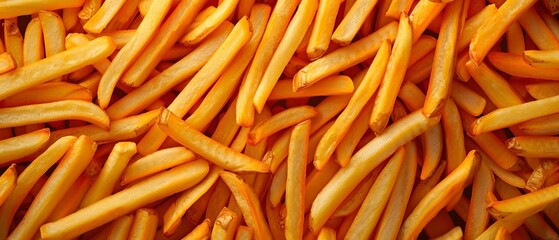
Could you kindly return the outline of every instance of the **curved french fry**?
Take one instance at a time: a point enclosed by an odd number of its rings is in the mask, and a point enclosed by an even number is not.
[[[207,173],[209,169],[208,162],[201,160],[197,160],[176,167],[168,171],[156,175],[112,195],[106,197],[59,220],[41,226],[41,237],[45,239],[52,239],[73,236],[77,236],[94,228],[126,214],[132,210],[143,206],[148,203],[161,199],[186,189],[194,185],[201,180]],[[144,191],[147,189],[153,189],[150,191]]]
[[[48,128],[44,128],[33,132],[9,138],[0,140],[0,165],[5,165],[13,161],[24,157],[32,154],[43,147],[44,144],[48,141],[51,134],[50,130]]]
[[[219,173],[221,178],[231,190],[243,214],[245,220],[248,226],[254,229],[255,239],[271,239],[272,237],[271,232],[261,207],[260,202],[254,193],[250,188],[239,176],[233,173],[225,171]]]
[[[41,123],[62,120],[68,120],[73,119],[86,121],[108,130],[110,122],[108,116],[96,105],[92,103],[78,100],[63,100],[55,102],[30,105],[0,109],[0,128],[9,127],[22,126],[37,123]]]
[[[495,180],[490,168],[483,162],[480,163],[479,171],[476,174],[473,181],[472,194],[470,201],[470,207],[468,211],[464,233],[464,239],[476,239],[481,234],[482,234],[489,222],[489,214],[484,207],[486,205],[485,200],[486,193],[493,191]]]
[[[460,163],[464,159],[466,155],[466,151],[464,143],[464,133],[461,122],[460,114],[456,105],[452,99],[449,99],[446,103],[441,116],[441,120],[444,132],[444,143],[446,151],[447,167],[447,173],[452,172]]]
[[[134,161],[133,163],[127,165],[122,174],[122,178],[119,185],[123,186],[150,175],[154,174],[190,161],[194,160],[195,156],[192,152],[183,147],[176,147],[172,148],[167,148],[154,152]]]
[[[1,207],[6,200],[11,194],[14,190],[16,186],[17,178],[17,172],[15,168],[15,164],[12,164],[8,169],[7,168],[1,176],[0,174],[0,205]]]
[[[15,17],[19,16],[32,14],[37,12],[41,10],[53,10],[67,8],[82,7],[84,0],[73,0],[57,2],[48,1],[26,0],[22,0],[24,1],[8,2],[8,1],[0,3],[0,19]]]

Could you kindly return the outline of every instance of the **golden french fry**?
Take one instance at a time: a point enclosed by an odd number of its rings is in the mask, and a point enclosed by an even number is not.
[[[96,105],[92,103],[78,100],[63,100],[57,102],[37,104],[28,105],[16,107],[4,108],[0,109],[0,128],[8,127],[21,126],[30,124],[48,122],[53,121],[75,119],[90,122],[104,129],[108,129],[110,124],[108,116]]]
[[[535,7],[531,7],[523,14],[518,18],[518,22],[522,27],[526,33],[538,48],[542,50],[559,50],[559,39],[555,36],[551,30],[536,11]]]
[[[211,235],[211,222],[208,218],[203,221],[197,226],[189,233],[184,237],[183,236],[182,240],[198,240],[209,239]]]
[[[227,19],[227,17],[233,13],[236,7],[240,0],[224,0],[219,3],[215,11],[209,16],[199,25],[190,31],[186,33],[186,35],[180,39],[180,42],[185,45],[195,45],[207,36],[214,30],[223,22]],[[200,4],[200,7],[205,4]]]
[[[76,180],[70,187],[64,195],[63,197],[64,201],[59,202],[56,206],[53,211],[48,218],[48,222],[57,220],[75,211],[79,208],[80,203],[88,190],[91,186],[92,180],[89,176],[81,174]]]
[[[0,174],[0,205],[1,207],[15,189],[18,176],[17,175],[16,165],[12,164],[8,169],[7,168],[1,176]]]
[[[480,164],[479,170],[474,177],[472,191],[472,195],[464,232],[464,239],[476,239],[485,229],[489,222],[489,213],[485,209],[485,197],[487,193],[493,191],[495,180],[490,168],[483,161]]]
[[[250,132],[248,136],[248,143],[252,145],[256,145],[265,138],[285,128],[292,126],[296,124],[315,117],[318,113],[313,107],[307,106],[301,106],[288,109],[279,113],[275,115],[263,122],[254,127]]]
[[[158,217],[156,211],[152,209],[146,208],[142,208],[137,210],[130,230],[129,237],[131,239],[153,239],[155,236],[157,228]]]
[[[523,60],[523,56],[518,54],[514,54],[497,52],[490,52],[487,56],[488,60],[493,66],[499,70],[504,72],[510,75],[519,77],[550,80],[559,80],[557,73],[559,73],[559,69],[553,69],[537,68],[529,64]]]
[[[0,141],[0,165],[6,165],[14,161],[24,157],[32,154],[43,147],[44,144],[48,141],[51,134],[50,130],[47,127],[42,129],[28,133],[1,140]]]
[[[436,238],[433,238],[433,240],[458,240],[463,238],[463,234],[462,230],[460,226],[456,226],[446,233]]]
[[[423,35],[412,45],[412,50],[411,50],[413,54],[411,54],[408,63],[408,68],[415,64],[416,63],[428,54],[432,52],[436,48],[437,40],[431,36]]]
[[[527,181],[525,189],[529,191],[535,191],[542,188],[545,183],[546,179],[551,175],[559,170],[559,163],[551,159],[540,159],[538,166],[534,170]]]
[[[98,61],[108,56],[114,51],[115,47],[114,43],[109,37],[100,37],[85,44],[59,53],[33,63],[22,67],[8,73],[0,75],[0,101],[15,94],[31,87],[77,70],[85,66]],[[75,56],[81,56],[78,58]]]
[[[344,17],[335,30],[332,35],[332,41],[342,46],[350,44],[353,39],[358,32],[360,27],[362,26],[367,19],[367,17],[372,11],[377,2],[377,1],[356,0]]]
[[[17,63],[16,61],[9,52],[5,52],[1,54],[0,55],[0,75],[8,72],[13,70],[17,68]]]
[[[114,0],[110,1],[105,1],[95,13],[83,26],[84,30],[89,33],[98,34],[103,31],[106,26],[117,13],[122,6],[124,5],[125,1],[121,0]]]
[[[349,216],[354,212],[358,212],[368,194],[376,180],[377,180],[380,173],[384,168],[386,164],[382,164],[376,168],[360,183],[358,187],[351,192],[344,200],[344,203],[341,204],[332,215],[332,218]]]
[[[270,184],[269,197],[271,203],[273,207],[278,207],[281,201],[286,190],[287,176],[287,164],[285,160],[278,168],[274,174],[274,175]]]
[[[451,97],[459,108],[473,116],[478,116],[482,113],[485,108],[487,103],[484,97],[480,95],[462,83],[458,81],[453,81],[451,93]]]
[[[524,34],[522,28],[518,22],[514,22],[516,23],[511,24],[510,28],[508,29],[506,34],[507,44],[507,49],[509,53],[520,54],[522,54],[526,49]]]
[[[18,68],[19,67],[23,66],[24,51],[23,42],[23,38],[18,27],[18,23],[17,18],[7,18],[9,19],[4,19],[3,23],[4,27],[4,39],[6,51],[11,54],[17,64]]]
[[[106,197],[61,219],[41,226],[41,237],[45,239],[50,239],[63,237],[77,236],[85,232],[126,214],[132,210],[143,206],[148,203],[161,199],[186,189],[194,185],[201,180],[202,180],[209,170],[208,162],[201,160],[197,160],[176,167],[168,171],[156,175],[112,195]],[[152,191],[144,191],[147,189],[152,189]]]
[[[84,24],[98,11],[102,4],[102,0],[84,0],[82,5],[83,5],[79,13],[78,12],[78,16],[83,26],[83,24]]]
[[[56,13],[48,11],[39,11],[39,17],[41,24],[43,34],[45,55],[48,57],[63,51],[65,50],[65,42],[66,33],[63,21]]]
[[[110,229],[107,237],[110,239],[121,240],[129,239],[128,238],[130,231],[134,218],[132,215],[124,215],[114,220],[110,226]]]
[[[309,87],[304,89],[297,92],[292,91],[292,79],[279,80],[275,85],[268,98],[268,100],[276,100],[285,99],[300,98],[318,96],[323,96],[340,95],[349,94],[354,92],[354,84],[350,77],[343,75],[334,76],[328,77],[321,81]]]
[[[335,156],[334,160],[341,166],[345,166],[349,163],[350,158],[357,146],[360,140],[365,134],[369,127],[369,121],[371,112],[374,105],[374,98],[372,97],[363,108],[356,118],[351,126],[351,131],[348,131],[338,145],[335,151]]]
[[[409,19],[410,19],[413,31],[413,42],[416,42],[428,26],[439,14],[445,7],[447,3],[437,3],[430,0],[420,0],[409,15]]]
[[[72,0],[59,2],[55,2],[44,0],[21,0],[23,1],[12,2],[4,1],[0,3],[0,19],[9,18],[32,14],[37,12],[41,10],[53,10],[67,8],[80,7],[84,4],[84,0]]]
[[[336,232],[334,229],[327,227],[325,227],[320,230],[320,231],[317,238],[319,240],[332,240],[336,239]]]
[[[556,137],[548,136],[518,136],[507,140],[505,144],[510,151],[519,156],[534,158],[555,158],[558,154],[559,141]]]
[[[470,60],[466,64],[468,71],[476,82],[483,90],[488,97],[497,107],[501,108],[516,105],[523,103],[523,101],[518,95],[507,81],[498,73],[490,68],[484,63],[476,65],[476,63]]]
[[[409,11],[413,3],[413,1],[407,0],[397,0],[395,1],[391,1],[389,6],[387,10],[385,11],[387,17],[398,18],[400,17],[400,13],[403,12],[409,15]]]
[[[235,236],[235,240],[248,240],[252,239],[254,234],[254,230],[250,227],[242,225],[240,225],[237,229]]]
[[[189,161],[194,160],[195,156],[192,152],[183,147],[176,147],[172,148],[166,148],[147,155],[134,161],[133,163],[128,164],[122,173],[122,177],[120,182],[120,186],[124,186],[135,181],[179,165]]]
[[[464,134],[461,122],[460,114],[456,105],[452,99],[449,99],[445,105],[441,116],[441,120],[444,132],[444,143],[446,151],[447,169],[447,173],[452,172],[460,163],[466,156],[466,152],[464,142]]]
[[[93,97],[90,91],[86,88],[79,85],[66,82],[47,82],[25,90],[17,94],[7,98],[0,102],[0,107],[13,107],[34,104],[53,102],[64,100],[79,100],[87,102],[91,102]],[[56,95],[51,93],[56,92]]]
[[[336,18],[338,11],[340,7],[341,1],[328,2],[324,1],[319,1],[316,15],[315,20],[307,47],[306,52],[310,60],[314,60],[319,58],[327,51],[334,28]]]
[[[226,207],[224,207],[220,212],[216,219],[212,228],[211,239],[218,239],[231,240],[235,237],[235,232],[240,223],[240,219],[238,215],[233,211]]]
[[[528,50],[520,53],[523,57],[524,61],[533,66],[539,68],[544,68],[555,69],[559,68],[559,50]]]
[[[42,224],[46,222],[49,216],[56,206],[62,199],[72,184],[81,174],[92,158],[97,147],[96,143],[86,136],[80,136],[74,143],[50,177],[34,200],[32,205],[27,211],[23,219],[11,233],[7,239],[30,239],[38,231]]]

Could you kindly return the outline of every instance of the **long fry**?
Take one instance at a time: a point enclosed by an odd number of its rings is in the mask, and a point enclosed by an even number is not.
[[[77,178],[75,182],[71,184],[71,186],[67,192],[63,196],[64,201],[59,202],[56,206],[53,211],[48,218],[48,222],[57,220],[77,210],[79,206],[81,201],[90,187],[91,185],[91,177],[82,174]]]
[[[518,20],[518,22],[522,27],[528,36],[532,39],[534,43],[539,49],[544,50],[555,50],[559,49],[559,41],[537,12],[535,7],[530,7]]]
[[[473,182],[473,188],[472,197],[470,203],[470,207],[468,211],[468,216],[465,227],[464,236],[465,239],[474,239],[478,237],[484,230],[489,222],[489,213],[482,207],[485,206],[485,198],[487,193],[494,190],[493,189],[495,182],[493,174],[484,162],[481,162],[479,170],[475,176]]]
[[[236,7],[240,0],[224,0],[217,6],[216,11],[209,16],[201,23],[193,29],[186,34],[180,41],[183,45],[193,45],[197,43],[203,39],[224,21],[227,17],[233,13]]]
[[[53,10],[66,8],[81,7],[85,0],[73,0],[57,2],[50,1],[44,0],[25,0],[13,2],[9,1],[4,1],[0,3],[0,19],[15,17],[23,15],[27,15],[35,13],[41,10]]]
[[[0,140],[0,165],[5,165],[13,161],[29,155],[35,152],[41,148],[48,140],[51,134],[49,129],[45,128],[36,131],[5,139]]]
[[[413,31],[413,42],[416,42],[428,26],[439,14],[445,7],[447,3],[440,3],[434,2],[430,0],[420,0],[409,15]]]
[[[131,239],[153,239],[156,233],[157,227],[157,222],[158,218],[157,213],[155,210],[147,208],[142,208],[137,210],[130,230],[129,237]]]
[[[340,1],[329,2],[323,1],[319,1],[314,25],[313,26],[309,41],[306,51],[309,59],[313,60],[317,59],[323,55],[327,51],[334,28],[337,13],[340,7],[341,3]]]
[[[556,137],[548,136],[519,136],[507,140],[506,144],[509,150],[519,156],[537,158],[556,158],[559,154],[559,149],[558,140]]]
[[[183,147],[176,147],[172,148],[167,148],[147,155],[141,158],[136,160],[128,165],[122,174],[122,178],[120,184],[123,186],[145,177],[165,170],[177,166],[186,162],[194,160],[195,156],[192,152]]]
[[[335,30],[332,35],[332,41],[342,46],[348,45],[353,39],[357,33],[359,29],[364,23],[367,19],[367,17],[372,11],[378,0],[366,1],[368,0],[356,0]]]
[[[265,138],[269,136],[278,131],[293,125],[299,123],[317,116],[318,112],[312,107],[308,106],[297,107],[291,108],[275,115],[263,122],[254,127],[250,132],[248,136],[248,143],[252,145],[256,145]]]
[[[493,66],[499,70],[504,72],[510,75],[519,77],[550,80],[559,80],[558,74],[559,70],[557,69],[553,69],[537,68],[529,64],[524,61],[522,55],[497,52],[490,52],[487,56],[488,60]]]
[[[18,23],[17,18],[10,18],[8,19],[4,19],[3,26],[4,24],[4,39],[6,51],[12,55],[16,62],[18,67],[23,66],[24,62],[23,63],[24,50],[23,43],[24,41],[22,36],[18,27]]]
[[[468,71],[476,82],[483,90],[487,95],[490,100],[498,107],[507,107],[519,104],[521,104],[523,101],[517,94],[511,86],[501,75],[490,68],[484,63],[477,65],[473,61],[469,61],[466,65]]]
[[[15,189],[17,180],[17,172],[15,168],[15,164],[11,164],[9,168],[4,171],[0,177],[0,206],[2,205]]]
[[[117,13],[124,4],[126,2],[122,0],[114,0],[112,1],[105,1],[97,11],[83,26],[84,30],[90,33],[98,34],[104,30],[104,29],[110,21]]]

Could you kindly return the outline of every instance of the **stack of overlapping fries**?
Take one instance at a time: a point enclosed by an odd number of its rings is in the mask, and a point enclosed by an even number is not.
[[[549,0],[296,0],[0,0],[0,230],[0,240],[42,239],[434,239],[559,239],[559,19],[553,15],[559,7]]]

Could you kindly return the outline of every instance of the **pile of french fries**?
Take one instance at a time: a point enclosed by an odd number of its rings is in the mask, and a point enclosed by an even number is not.
[[[0,129],[0,239],[441,239],[559,239],[559,21],[553,14],[557,8],[553,1],[523,0],[294,0],[63,0],[0,0]]]

